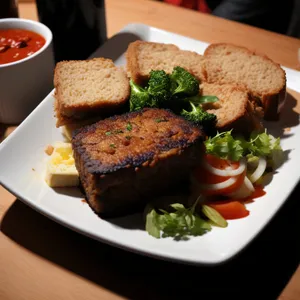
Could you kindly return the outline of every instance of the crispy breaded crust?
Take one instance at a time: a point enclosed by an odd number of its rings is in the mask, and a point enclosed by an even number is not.
[[[72,141],[76,166],[89,203],[93,210],[97,213],[113,214],[123,211],[141,201],[144,203],[150,197],[164,192],[183,180],[188,180],[190,170],[200,162],[200,158],[204,136],[200,128],[167,110],[159,109],[146,109],[139,111],[112,117],[98,122],[75,131]]]
[[[158,109],[145,109],[143,110],[114,116],[85,127],[79,129],[74,132],[74,137],[72,141],[74,151],[78,153],[85,162],[93,162],[87,164],[89,172],[95,174],[104,174],[111,173],[128,166],[135,167],[140,167],[144,162],[154,163],[164,153],[175,149],[179,152],[190,146],[198,140],[203,138],[203,134],[200,128],[191,124],[181,117],[174,114],[168,110]],[[133,129],[128,130],[129,123]],[[110,146],[114,143],[114,147]],[[136,152],[134,155],[133,150]]]

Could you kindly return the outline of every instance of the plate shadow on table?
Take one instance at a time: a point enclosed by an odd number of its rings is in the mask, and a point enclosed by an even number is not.
[[[8,237],[20,245],[38,255],[80,276],[124,297],[131,299],[189,299],[197,296],[212,299],[222,296],[222,299],[257,299],[258,294],[260,299],[277,299],[299,265],[300,255],[299,235],[300,231],[300,215],[299,202],[300,184],[275,217],[256,239],[241,253],[231,260],[215,267],[199,266],[191,266],[161,261],[127,252],[96,241],[70,230],[46,218],[17,199],[3,217],[1,224],[1,231]]]
[[[7,126],[1,123],[0,124],[0,143],[3,139],[4,141],[6,128]]]
[[[264,121],[264,126],[268,128],[268,132],[276,137],[280,137],[282,139],[289,137],[291,135],[290,130],[294,127],[299,125],[300,121],[300,115],[293,109],[295,108],[297,104],[297,100],[294,98],[292,94],[288,93],[287,92],[286,100],[285,104],[281,113],[280,116],[279,120],[274,122],[268,122]]]

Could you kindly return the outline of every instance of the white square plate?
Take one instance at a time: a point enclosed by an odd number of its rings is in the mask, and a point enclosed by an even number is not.
[[[187,241],[175,241],[170,238],[162,239],[156,239],[148,235],[141,226],[142,222],[141,215],[137,214],[107,221],[101,219],[95,215],[88,205],[82,202],[82,196],[77,189],[50,189],[44,180],[45,162],[47,158],[44,150],[47,145],[63,139],[60,129],[56,129],[53,109],[53,91],[41,103],[19,127],[0,145],[0,183],[12,193],[27,204],[41,213],[65,226],[98,240],[135,252],[159,258],[195,264],[215,264],[223,262],[232,257],[245,247],[264,227],[287,199],[298,182],[300,174],[300,135],[299,116],[291,110],[297,101],[291,97],[288,98],[287,108],[279,122],[267,125],[270,133],[274,131],[276,135],[281,134],[281,127],[291,127],[291,131],[286,135],[282,135],[282,145],[284,150],[289,150],[288,160],[274,176],[272,182],[266,188],[266,195],[249,204],[250,216],[239,220],[229,221],[229,226],[225,229],[215,228],[204,236],[194,237]],[[125,63],[124,53],[129,43],[137,39],[176,44],[181,48],[203,53],[208,44],[140,24],[130,24],[98,50],[93,56],[100,56],[111,57],[118,66]],[[296,82],[300,80],[299,72],[285,68],[288,80],[287,87],[297,90]]]

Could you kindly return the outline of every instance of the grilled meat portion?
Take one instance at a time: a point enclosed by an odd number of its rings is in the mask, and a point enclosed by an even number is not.
[[[189,122],[167,110],[146,108],[142,110],[112,117],[79,129],[74,134],[72,142],[76,167],[89,204],[96,213],[105,216],[119,215],[129,211],[133,208],[143,205],[153,197],[166,193],[182,182],[188,180],[190,171],[199,161],[204,136],[201,129],[193,125]]]

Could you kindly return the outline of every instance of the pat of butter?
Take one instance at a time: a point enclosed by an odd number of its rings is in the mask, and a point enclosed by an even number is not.
[[[71,143],[58,142],[53,145],[54,149],[47,164],[46,175],[45,179],[47,183],[50,187],[64,187],[79,186],[79,175],[75,165]]]

